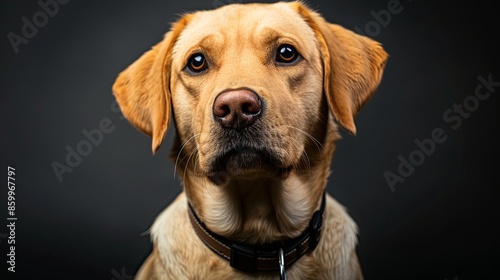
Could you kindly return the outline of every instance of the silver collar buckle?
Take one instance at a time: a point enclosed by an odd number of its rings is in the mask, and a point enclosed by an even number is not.
[[[280,280],[287,280],[287,277],[285,267],[285,263],[284,252],[282,248],[279,248],[279,253],[278,251],[279,257],[279,266],[280,276]]]

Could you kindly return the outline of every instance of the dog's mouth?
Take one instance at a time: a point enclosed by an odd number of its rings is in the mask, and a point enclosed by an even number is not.
[[[291,170],[291,166],[285,166],[279,157],[269,149],[265,148],[260,149],[251,147],[241,146],[225,151],[217,156],[216,157],[211,166],[208,178],[218,185],[222,184],[231,178],[246,179],[250,180],[255,178],[268,177],[280,177],[287,176]]]

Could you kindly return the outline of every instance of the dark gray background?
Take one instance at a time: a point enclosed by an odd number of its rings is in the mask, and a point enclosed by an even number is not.
[[[169,131],[168,139],[156,157],[151,155],[149,138],[140,133],[109,108],[114,99],[110,90],[117,74],[162,38],[179,14],[198,9],[210,9],[223,2],[185,0],[179,1],[73,1],[61,6],[59,12],[26,44],[21,44],[16,55],[7,37],[8,32],[21,33],[23,15],[30,19],[40,8],[36,1],[1,1],[1,77],[1,165],[4,170],[10,165],[16,168],[17,189],[16,268],[21,279],[130,279],[119,274],[133,275],[151,249],[146,232],[158,213],[168,205],[182,189],[173,175],[173,165],[167,158],[174,129]],[[333,170],[328,189],[347,209],[360,228],[358,252],[366,279],[472,279],[494,273],[498,261],[499,237],[498,123],[499,88],[454,131],[443,119],[443,113],[474,93],[480,75],[500,81],[498,45],[499,25],[493,8],[489,4],[473,1],[452,4],[444,1],[407,1],[400,1],[403,9],[373,38],[382,43],[390,56],[382,83],[374,97],[356,118],[358,134],[355,138],[344,132],[332,164]],[[363,26],[374,19],[369,11],[385,9],[389,0],[324,1],[310,0],[309,5],[318,10],[329,20],[351,29]],[[382,175],[386,170],[397,172],[399,154],[405,157],[416,148],[413,140],[428,138],[434,128],[442,128],[448,137],[404,183],[398,183],[393,193]],[[80,131],[95,129],[103,118],[109,118],[115,127],[72,172],[63,175],[63,181],[59,182],[51,166],[52,161],[64,163],[68,145],[73,148],[86,137]],[[7,190],[5,185],[0,193],[0,220],[5,222]],[[1,272],[6,272],[7,243],[4,237],[0,244]],[[8,232],[5,226],[0,226],[0,234]]]

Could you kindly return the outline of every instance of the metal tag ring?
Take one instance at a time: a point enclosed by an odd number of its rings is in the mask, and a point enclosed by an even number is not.
[[[285,263],[284,252],[282,248],[280,248],[278,253],[279,255],[279,264],[280,276],[280,280],[287,280],[287,277],[285,267]]]

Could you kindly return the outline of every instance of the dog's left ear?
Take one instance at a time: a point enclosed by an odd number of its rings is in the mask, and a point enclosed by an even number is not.
[[[356,134],[356,127],[354,121],[354,116],[371,96],[379,85],[388,55],[379,43],[367,37],[359,35],[338,25],[328,23],[317,13],[312,11],[298,2],[293,2],[292,6],[304,19],[316,34],[322,56],[324,75],[324,89],[329,106],[339,124],[352,134]]]

